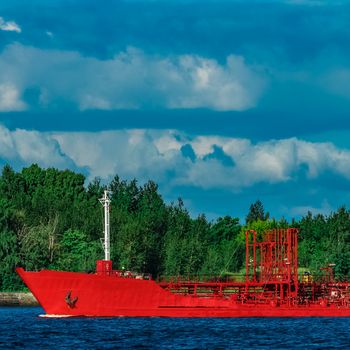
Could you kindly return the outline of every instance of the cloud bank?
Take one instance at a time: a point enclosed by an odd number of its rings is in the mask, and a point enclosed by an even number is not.
[[[90,180],[96,176],[107,180],[118,174],[125,178],[136,178],[142,181],[153,180],[171,187],[183,185],[206,189],[223,189],[234,192],[263,183],[274,184],[296,182],[303,176],[309,182],[328,172],[350,181],[350,150],[336,148],[332,143],[313,143],[294,138],[254,143],[247,139],[212,136],[201,136],[191,137],[175,130],[158,131],[154,130],[123,130],[94,132],[40,132],[19,129],[12,131],[0,125],[0,159],[25,165],[35,162],[42,166],[52,166],[60,168],[71,168],[84,170]]]
[[[245,110],[255,106],[266,85],[266,78],[259,68],[248,65],[241,56],[229,55],[222,65],[217,60],[196,55],[180,55],[168,56],[148,55],[139,49],[131,48],[114,56],[112,59],[102,60],[92,57],[85,57],[74,51],[47,50],[24,46],[20,44],[11,44],[0,54],[0,69],[3,73],[0,78],[0,86],[5,86],[7,90],[0,90],[0,110],[18,110],[30,105],[42,108],[50,108],[56,105],[72,105],[81,110],[96,109],[104,110],[154,108],[206,108],[216,110]]]

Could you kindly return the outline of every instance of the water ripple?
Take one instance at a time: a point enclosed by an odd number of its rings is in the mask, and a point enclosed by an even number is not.
[[[1,307],[0,312],[0,349],[7,349],[123,349],[257,349],[265,350],[270,349],[340,349],[344,350],[350,348],[350,318],[267,318],[233,319],[182,319],[160,318],[81,318],[49,319],[37,317],[44,312],[39,308],[11,308]]]

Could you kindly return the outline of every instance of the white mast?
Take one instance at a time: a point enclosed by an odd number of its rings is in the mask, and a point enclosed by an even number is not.
[[[109,191],[105,189],[103,197],[99,200],[102,205],[103,205],[104,209],[104,232],[103,247],[105,255],[105,259],[103,260],[110,260],[110,203],[111,201],[109,197]]]

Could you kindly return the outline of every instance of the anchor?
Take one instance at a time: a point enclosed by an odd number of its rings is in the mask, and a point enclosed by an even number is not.
[[[71,298],[71,294],[72,292],[73,291],[69,290],[66,295],[65,300],[67,304],[70,308],[74,308],[77,301],[78,300],[78,296],[77,296],[73,298]]]

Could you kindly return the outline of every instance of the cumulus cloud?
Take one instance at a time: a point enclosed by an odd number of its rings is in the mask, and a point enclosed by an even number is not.
[[[14,32],[20,33],[21,31],[21,29],[18,24],[13,21],[5,21],[1,16],[0,18],[0,30],[7,31],[16,31]]]
[[[5,83],[1,84],[0,82],[0,112],[13,111],[20,111],[26,109],[26,105],[20,98],[20,93],[18,89],[12,84]]]
[[[124,130],[93,132],[49,132],[41,133],[36,131],[18,130],[11,131],[4,127],[0,127],[0,159],[21,162],[25,165],[36,162],[43,166],[68,167],[85,170],[90,181],[95,175],[107,180],[117,174],[125,178],[137,178],[141,181],[152,179],[169,187],[184,185],[208,189],[221,188],[234,192],[261,183],[277,184],[297,181],[301,175],[312,181],[327,171],[350,180],[350,150],[336,148],[332,143],[312,143],[295,138],[254,143],[246,139],[212,136],[203,136],[191,137],[175,130]],[[194,158],[187,157],[182,151],[183,146],[189,147],[193,150]],[[224,157],[229,158],[232,162],[226,162]],[[219,148],[222,152],[216,152]]]
[[[0,77],[0,83],[9,82],[23,92],[29,89],[39,91],[37,104],[48,107],[61,100],[77,105],[81,110],[94,109],[111,110],[115,109],[166,108],[207,108],[215,110],[245,110],[255,106],[266,85],[266,78],[259,68],[246,63],[242,56],[229,55],[222,65],[214,59],[194,55],[162,56],[148,55],[142,51],[132,48],[118,54],[113,59],[101,60],[91,57],[85,57],[76,52],[38,49],[17,44],[12,44],[5,49],[0,56],[0,70],[5,73]]]
[[[53,166],[61,169],[66,168],[76,169],[75,164],[71,161],[69,157],[61,152],[60,146],[50,134],[45,133],[41,133],[37,131],[31,131],[19,129],[11,131],[0,124],[0,159],[10,162],[15,162],[25,166],[33,163],[37,163],[44,167],[48,167]]]

